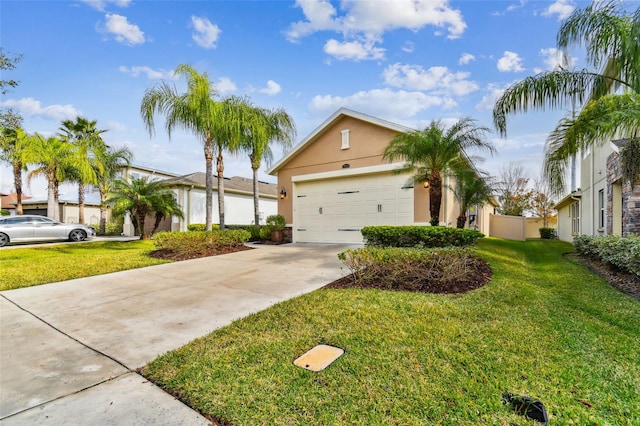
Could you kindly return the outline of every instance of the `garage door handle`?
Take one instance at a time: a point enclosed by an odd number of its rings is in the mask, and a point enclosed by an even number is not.
[[[319,209],[319,214],[322,214],[323,213],[323,209],[321,206]]]
[[[382,212],[382,204],[378,204],[378,212]]]

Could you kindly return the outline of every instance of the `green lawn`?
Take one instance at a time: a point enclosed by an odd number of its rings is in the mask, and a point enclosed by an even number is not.
[[[143,373],[202,412],[235,425],[337,425],[341,424],[378,425],[534,425],[501,404],[501,394],[505,391],[537,397],[544,402],[554,425],[640,425],[640,302],[614,290],[596,276],[561,256],[572,247],[563,242],[538,240],[519,242],[488,239],[479,242],[479,252],[493,266],[494,279],[481,289],[462,295],[442,295],[370,290],[318,290],[243,319],[153,361]],[[321,342],[345,349],[345,354],[323,372],[313,373],[292,365],[294,359]]]
[[[53,246],[29,248],[6,249],[0,250],[0,290],[5,290],[49,283],[90,276],[166,263],[166,261],[149,257],[148,253],[155,249],[152,241],[138,241],[126,242],[95,242],[62,244]]]

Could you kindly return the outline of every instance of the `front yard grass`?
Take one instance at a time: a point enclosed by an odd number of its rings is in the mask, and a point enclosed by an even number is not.
[[[148,253],[156,249],[152,241],[135,241],[125,242],[112,241],[62,244],[53,246],[5,250],[0,250],[0,290],[5,290],[31,286],[102,274],[160,264],[168,261],[150,257]]]
[[[479,242],[478,252],[490,263],[495,276],[486,286],[468,293],[452,295],[349,289],[320,289],[245,318],[158,358],[144,369],[143,374],[206,415],[217,424],[252,425],[348,425],[478,425],[539,424],[519,416],[501,403],[501,394],[506,391],[542,399],[554,425],[640,425],[640,302],[616,291],[598,277],[562,256],[572,245],[556,241],[538,240],[519,242],[488,239]],[[313,373],[292,365],[293,360],[317,344],[329,344],[345,349],[345,354],[323,372]]]

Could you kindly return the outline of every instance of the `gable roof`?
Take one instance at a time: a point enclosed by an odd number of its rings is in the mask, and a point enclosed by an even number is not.
[[[314,141],[318,137],[327,131],[331,126],[344,117],[349,117],[353,118],[402,133],[414,131],[414,129],[355,111],[345,108],[340,108],[301,141],[294,148],[267,171],[268,174],[275,175],[277,171],[292,159],[308,145]]]
[[[16,208],[17,202],[17,193],[6,194],[2,193],[0,196],[0,208],[5,209],[11,209]],[[22,194],[22,199],[23,203],[32,198],[32,197]]]
[[[167,184],[173,186],[192,186],[202,188],[206,188],[206,174],[203,172],[196,172],[194,173],[162,180]],[[230,178],[224,177],[224,186],[225,192],[229,192],[242,194],[253,194],[253,180],[243,177],[235,176]],[[258,190],[260,196],[277,197],[277,185],[275,184],[258,181]],[[214,175],[214,184],[213,189],[217,191],[217,179]]]

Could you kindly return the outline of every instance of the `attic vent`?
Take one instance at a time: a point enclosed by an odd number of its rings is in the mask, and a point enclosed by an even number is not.
[[[350,133],[349,129],[346,129],[341,131],[342,138],[341,141],[341,148],[342,150],[351,148],[350,147],[349,134]]]

